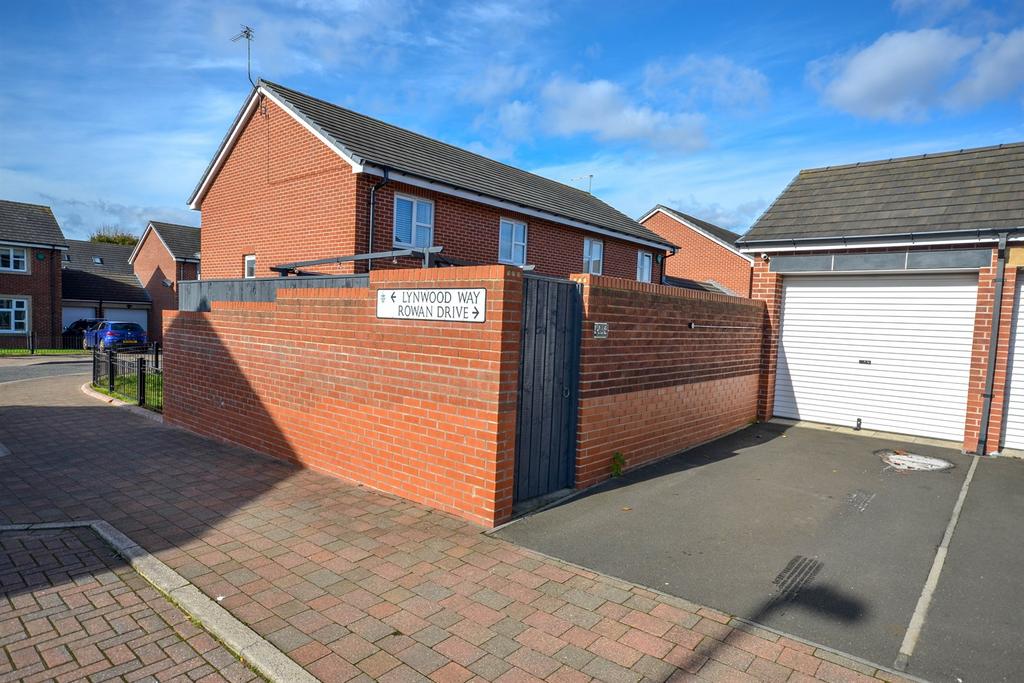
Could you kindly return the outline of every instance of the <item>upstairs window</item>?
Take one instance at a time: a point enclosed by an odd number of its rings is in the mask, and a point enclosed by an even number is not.
[[[652,271],[653,257],[651,253],[642,251],[638,251],[637,269],[637,273],[636,277],[638,282],[650,283],[652,279]]]
[[[603,242],[597,239],[585,238],[584,243],[583,266],[584,273],[597,275],[601,275],[603,271]]]
[[[525,223],[505,219],[501,219],[499,233],[499,262],[519,266],[525,265],[526,259],[527,227]]]
[[[419,198],[396,195],[394,205],[394,221],[393,242],[394,246],[401,247],[425,248],[433,245],[434,211],[434,205],[431,201]]]
[[[27,331],[27,320],[28,304],[27,299],[0,298],[0,333],[10,333],[23,332]]]
[[[244,258],[244,277],[248,279],[255,278],[256,276],[256,255],[246,255]]]
[[[23,248],[0,246],[0,271],[4,271],[27,272],[27,250]]]

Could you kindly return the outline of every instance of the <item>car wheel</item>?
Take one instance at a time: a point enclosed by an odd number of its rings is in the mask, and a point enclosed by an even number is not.
[[[101,352],[105,352],[106,350],[105,342],[104,341],[100,341],[98,347],[99,351]]]
[[[84,337],[82,341],[82,346],[83,350],[89,350],[89,346],[87,341]]]

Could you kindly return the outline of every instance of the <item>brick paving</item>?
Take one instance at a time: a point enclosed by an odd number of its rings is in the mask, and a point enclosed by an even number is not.
[[[78,391],[79,378],[57,378],[10,385],[0,390],[0,441],[12,451],[0,469],[0,489],[8,493],[0,508],[0,523],[103,518],[130,536],[323,681],[610,681],[847,681],[900,680],[885,672],[758,628],[749,628],[719,612],[554,560],[485,535],[476,526],[418,505],[174,429],[93,402]]]
[[[0,681],[101,681],[114,679],[128,681],[249,681],[258,677],[114,555],[111,549],[89,528],[0,532]]]

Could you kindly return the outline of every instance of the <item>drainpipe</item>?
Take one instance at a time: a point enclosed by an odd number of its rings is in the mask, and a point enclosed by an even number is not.
[[[373,253],[373,243],[375,227],[375,200],[377,191],[389,182],[389,169],[386,167],[382,167],[383,173],[383,179],[376,183],[371,189],[369,200],[368,222],[369,226],[368,247],[367,249],[368,253]],[[372,259],[367,259],[367,273],[372,269]]]
[[[983,395],[984,399],[977,454],[986,456],[989,434],[989,425],[991,417],[991,409],[1001,313],[1006,259],[1007,233],[1002,231],[999,235],[997,262],[992,320],[992,331],[990,339],[985,387]]]

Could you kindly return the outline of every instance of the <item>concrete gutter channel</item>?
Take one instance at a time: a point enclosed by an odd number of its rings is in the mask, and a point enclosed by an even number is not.
[[[89,528],[124,558],[137,573],[148,581],[169,600],[207,631],[242,661],[268,680],[276,683],[305,682],[314,683],[318,680],[269,642],[260,636],[179,574],[104,520],[0,525],[0,532],[64,529],[71,528]]]

